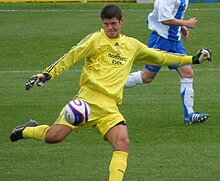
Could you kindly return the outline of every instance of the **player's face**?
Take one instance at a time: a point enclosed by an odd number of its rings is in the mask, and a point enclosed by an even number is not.
[[[106,34],[109,38],[118,38],[121,30],[121,25],[122,25],[124,20],[123,18],[120,20],[116,19],[118,18],[113,18],[111,19],[103,19],[102,22],[104,30]]]

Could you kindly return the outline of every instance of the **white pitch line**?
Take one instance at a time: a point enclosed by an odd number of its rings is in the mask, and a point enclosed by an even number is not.
[[[8,9],[9,10],[0,9],[0,12],[97,12],[101,10],[78,10],[74,9],[70,10],[63,10],[49,9],[43,10],[33,9],[29,10],[21,9],[22,10]]]
[[[100,10],[83,9],[79,10],[75,9],[64,10],[52,9],[47,9],[43,10],[37,9],[19,9],[21,10],[13,9],[0,9],[0,12],[99,12]],[[188,11],[219,11],[220,9],[220,8],[200,8],[202,9],[196,8],[189,8]],[[135,11],[133,12],[139,11],[137,12],[144,11],[152,11],[152,9],[123,9],[123,11]]]

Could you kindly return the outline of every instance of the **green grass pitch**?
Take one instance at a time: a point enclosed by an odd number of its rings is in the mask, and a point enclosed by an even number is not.
[[[53,124],[61,108],[77,93],[79,86],[78,84],[82,63],[78,64],[54,80],[50,81],[43,88],[35,88],[29,92],[25,92],[24,85],[27,79],[34,74],[39,72],[59,58],[86,35],[99,29],[101,25],[99,16],[100,10],[105,3],[0,3],[0,84],[0,177],[0,181],[56,181],[60,180],[69,181],[101,181],[108,180],[108,168],[112,153],[111,146],[101,139],[93,129],[89,128],[76,133],[72,133],[66,140],[59,144],[51,145],[32,140],[24,140],[14,143],[9,142],[10,131],[16,126],[27,121],[31,118],[35,119],[40,123]],[[150,84],[125,90],[123,104],[120,108],[127,121],[131,143],[128,165],[124,181],[220,181],[220,100],[220,38],[219,31],[220,27],[219,18],[220,4],[212,4],[190,4],[185,17],[196,17],[199,21],[197,27],[190,31],[191,36],[188,42],[184,43],[185,47],[189,54],[194,54],[202,47],[209,47],[213,53],[213,60],[212,64],[194,65],[195,110],[210,114],[209,120],[203,124],[187,125],[183,124],[182,110],[179,92],[179,77],[175,71],[170,71],[164,66],[154,81]],[[145,21],[147,14],[151,11],[153,6],[148,4],[141,4],[121,3],[120,5],[124,11],[125,22],[123,26],[122,33],[135,37],[145,43],[149,34]],[[141,70],[143,65],[134,65],[133,70]]]

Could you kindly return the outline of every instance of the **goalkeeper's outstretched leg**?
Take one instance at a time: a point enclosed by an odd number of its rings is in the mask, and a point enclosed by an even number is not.
[[[54,125],[50,127],[51,126],[45,125],[38,125],[37,121],[31,120],[30,121],[14,128],[10,136],[10,140],[13,142],[23,139],[27,139],[31,138],[33,139],[42,141],[48,143],[57,143],[62,141],[71,133],[72,129],[72,128],[69,127],[64,125]]]

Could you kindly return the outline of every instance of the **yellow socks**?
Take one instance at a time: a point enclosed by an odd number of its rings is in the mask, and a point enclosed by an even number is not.
[[[23,130],[22,134],[23,138],[27,139],[28,138],[32,138],[38,140],[44,141],[45,139],[45,135],[47,131],[49,128],[49,126],[47,125],[39,125],[41,126],[31,127],[27,127]]]
[[[110,164],[109,169],[110,174],[109,177],[109,181],[122,181],[127,165],[127,160],[128,154],[127,152],[119,151],[114,151],[113,154]]]

